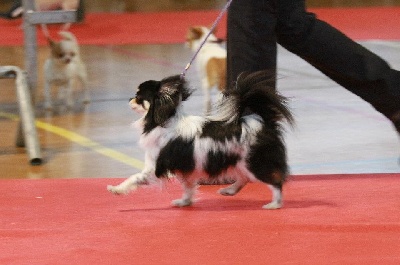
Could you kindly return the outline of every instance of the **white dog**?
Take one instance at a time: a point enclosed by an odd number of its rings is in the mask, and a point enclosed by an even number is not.
[[[74,104],[73,91],[77,86],[79,81],[84,92],[83,102],[87,104],[90,100],[89,93],[87,87],[87,72],[86,67],[80,56],[80,51],[78,43],[75,37],[71,32],[63,31],[59,32],[62,39],[58,42],[48,38],[51,51],[49,58],[45,61],[44,68],[44,75],[45,79],[44,92],[45,101],[44,106],[47,109],[52,109],[53,105],[51,93],[51,88],[54,87],[58,88],[58,99],[69,108],[72,108]]]
[[[217,87],[219,91],[223,91],[226,87],[226,49],[220,45],[220,41],[212,32],[197,55],[196,62],[200,76],[202,89],[205,97],[204,110],[207,115],[211,110],[211,100],[210,91],[213,87]],[[201,26],[197,26],[195,27],[190,27],[187,33],[186,40],[186,45],[195,53],[210,31],[207,27]]]

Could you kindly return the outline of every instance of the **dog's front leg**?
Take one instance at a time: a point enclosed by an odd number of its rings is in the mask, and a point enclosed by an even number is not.
[[[118,185],[116,186],[108,185],[107,188],[109,191],[115,194],[127,194],[131,191],[134,190],[140,186],[149,184],[149,181],[151,177],[155,177],[154,172],[154,161],[151,157],[148,152],[146,152],[145,157],[145,165],[143,170],[139,173],[133,175],[128,178]]]
[[[84,93],[82,102],[85,104],[89,103],[90,101],[90,96],[87,83],[87,73],[86,66],[82,64],[80,68],[80,71],[78,76],[80,83],[82,87],[83,93]]]
[[[84,104],[88,104],[90,101],[90,96],[89,91],[87,86],[87,82],[86,79],[82,79],[81,84],[82,82],[83,92],[84,93],[83,102]]]
[[[73,94],[73,89],[76,84],[75,85],[76,81],[74,80],[69,80],[67,84],[66,85],[66,106],[70,109],[72,109],[74,105]]]
[[[133,175],[128,178],[118,185],[116,186],[108,185],[107,188],[111,193],[118,194],[127,194],[131,191],[136,189],[137,188],[141,185],[147,185],[148,183],[148,179],[149,175],[145,172],[141,172]]]
[[[44,97],[45,101],[44,104],[44,108],[47,110],[51,110],[52,108],[51,90],[51,86],[49,82],[50,81],[45,81],[44,88]]]

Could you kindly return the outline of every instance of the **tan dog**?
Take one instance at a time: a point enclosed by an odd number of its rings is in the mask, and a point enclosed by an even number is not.
[[[80,51],[78,43],[75,37],[71,32],[65,31],[60,31],[59,33],[62,38],[60,41],[55,41],[49,38],[49,44],[51,51],[49,58],[45,61],[44,68],[45,85],[44,90],[45,101],[44,106],[47,109],[52,109],[53,106],[51,94],[51,88],[55,86],[58,90],[58,99],[69,108],[73,107],[75,101],[73,98],[73,89],[77,87],[79,81],[84,92],[82,102],[87,103],[90,101],[89,94],[87,87],[87,72],[86,67],[80,56]]]
[[[200,75],[201,83],[205,98],[204,108],[205,114],[209,114],[211,107],[211,99],[210,90],[215,87],[222,92],[226,87],[226,49],[220,45],[220,41],[212,32],[204,45],[199,52],[196,59],[196,64]],[[207,27],[201,26],[197,26],[195,27],[190,27],[187,33],[186,40],[187,46],[195,53],[210,31]]]

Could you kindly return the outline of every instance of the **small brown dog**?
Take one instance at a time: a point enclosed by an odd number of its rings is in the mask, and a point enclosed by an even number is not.
[[[218,88],[219,91],[223,91],[226,87],[226,49],[220,45],[220,41],[212,32],[204,45],[199,52],[196,59],[196,63],[200,76],[201,82],[201,86],[205,96],[205,114],[209,114],[211,107],[211,99],[210,90],[214,87]],[[195,53],[210,31],[207,27],[201,26],[197,26],[195,27],[190,27],[187,33],[186,40],[187,46]]]

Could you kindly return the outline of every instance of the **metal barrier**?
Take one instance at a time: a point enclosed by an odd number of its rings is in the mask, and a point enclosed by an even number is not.
[[[37,76],[38,67],[37,64],[37,34],[36,25],[41,24],[72,23],[78,21],[78,17],[82,21],[84,13],[80,14],[76,11],[35,11],[35,1],[31,0],[23,0],[22,5],[24,10],[23,19],[25,58],[25,71],[15,66],[0,66],[0,79],[9,78],[15,78],[16,82],[17,95],[19,104],[21,119],[17,134],[16,145],[19,147],[26,147],[32,165],[38,165],[42,164],[42,160],[38,138],[35,123],[34,110],[33,106],[35,101],[34,98],[36,90],[38,77]],[[83,12],[83,2],[79,2],[80,12]]]
[[[11,78],[15,79],[15,81],[20,112],[21,120],[19,124],[17,135],[17,146],[25,146],[26,142],[26,149],[30,159],[30,163],[33,165],[38,165],[42,164],[42,158],[35,123],[34,110],[32,106],[32,100],[30,91],[27,82],[26,77],[26,73],[16,66],[0,66],[0,78]]]

